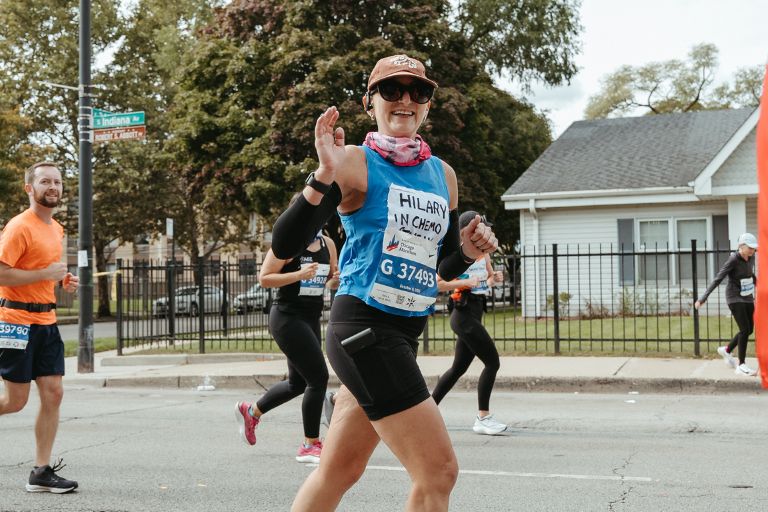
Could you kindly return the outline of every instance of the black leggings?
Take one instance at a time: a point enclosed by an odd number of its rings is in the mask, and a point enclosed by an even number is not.
[[[484,297],[470,294],[466,306],[452,310],[450,325],[458,337],[456,344],[454,361],[452,367],[441,376],[432,393],[433,398],[438,404],[467,370],[476,355],[485,366],[478,381],[478,410],[489,410],[490,397],[500,365],[499,355],[494,342],[482,324],[482,318],[484,310]]]
[[[274,305],[271,309],[269,317],[270,332],[287,358],[288,364],[288,379],[280,382],[269,388],[256,404],[259,410],[264,413],[304,393],[302,411],[304,434],[306,438],[318,438],[324,397],[328,382],[329,374],[321,346],[319,315],[305,315],[286,311],[278,305]]]
[[[744,364],[746,358],[747,346],[748,340],[754,329],[754,303],[742,302],[727,304],[739,328],[739,332],[734,337],[728,345],[728,352],[732,353],[733,349],[738,345],[738,354],[739,364]]]

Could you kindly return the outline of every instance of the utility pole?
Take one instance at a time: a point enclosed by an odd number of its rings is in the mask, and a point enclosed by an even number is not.
[[[79,318],[78,373],[94,373],[93,321],[92,224],[93,219],[92,204],[93,189],[92,182],[92,145],[93,139],[92,120],[91,49],[90,31],[91,11],[91,0],[80,0],[79,55],[79,113],[78,118],[79,140],[79,210],[78,229],[79,233],[78,252],[79,284]]]

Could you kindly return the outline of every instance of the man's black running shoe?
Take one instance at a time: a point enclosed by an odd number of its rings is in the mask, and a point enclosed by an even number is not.
[[[76,481],[68,480],[55,474],[66,465],[60,460],[52,467],[48,465],[40,467],[35,467],[30,474],[29,481],[25,488],[29,492],[48,492],[60,494],[70,492],[77,488],[78,484]]]

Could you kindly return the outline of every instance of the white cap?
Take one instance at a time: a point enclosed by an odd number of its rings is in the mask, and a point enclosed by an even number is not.
[[[738,242],[738,246],[745,245],[754,249],[758,249],[758,243],[756,238],[753,234],[749,233],[744,233],[739,237]]]

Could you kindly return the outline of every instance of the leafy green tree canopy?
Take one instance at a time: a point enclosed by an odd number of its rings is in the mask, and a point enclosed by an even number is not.
[[[653,114],[757,106],[759,102],[762,79],[762,67],[740,69],[735,75],[732,85],[727,83],[714,87],[714,76],[718,66],[718,50],[713,44],[700,44],[691,48],[687,62],[675,59],[664,62],[656,62],[638,66],[625,65],[604,78],[599,92],[590,99],[584,115],[588,119],[622,116],[638,112]]]
[[[300,187],[308,172],[316,167],[313,132],[316,116],[329,105],[337,105],[348,143],[359,143],[375,126],[360,107],[368,75],[377,58],[403,52],[425,61],[431,75],[440,85],[422,133],[436,154],[456,168],[460,182],[461,208],[475,206],[492,216],[501,217],[502,208],[499,196],[550,142],[549,125],[527,104],[515,100],[494,86],[489,73],[506,71],[527,80],[538,79],[554,84],[570,79],[575,71],[572,60],[579,47],[575,40],[579,29],[574,1],[552,0],[518,3],[483,1],[459,2],[455,11],[447,0],[403,1],[393,5],[375,1],[336,0],[328,2],[238,0],[219,12],[216,22],[188,53],[180,69],[180,91],[172,114],[174,158],[190,183],[199,183],[206,191],[199,204],[225,201],[234,208],[252,209],[268,219],[283,209],[290,195]]]

